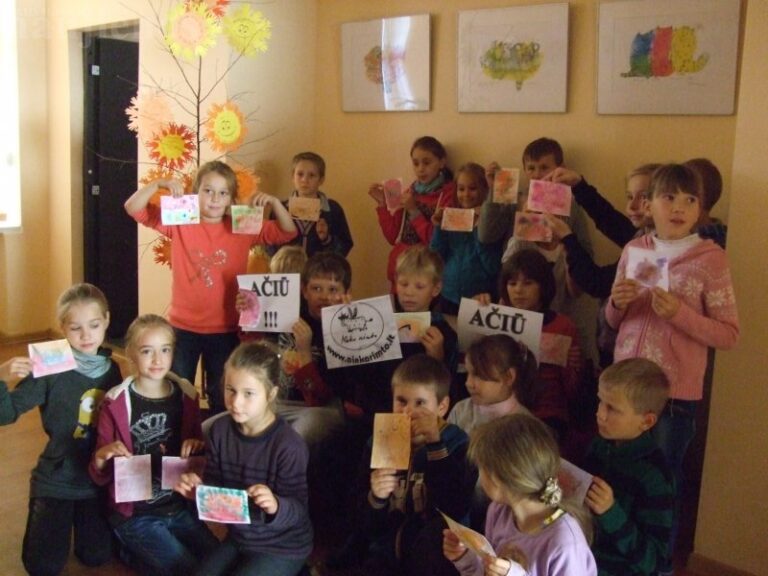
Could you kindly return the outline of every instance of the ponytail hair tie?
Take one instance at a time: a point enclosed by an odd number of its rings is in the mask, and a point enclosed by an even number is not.
[[[539,496],[539,500],[549,506],[558,506],[562,499],[562,490],[559,485],[556,477],[549,477],[546,481],[545,485]]]

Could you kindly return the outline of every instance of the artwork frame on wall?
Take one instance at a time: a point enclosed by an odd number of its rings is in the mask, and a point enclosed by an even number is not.
[[[630,0],[619,2],[600,2],[598,19],[598,66],[597,113],[602,114],[726,115],[734,114],[740,16],[740,2],[732,0]]]
[[[357,22],[343,23],[341,32],[342,46],[342,109],[346,112],[375,111],[429,111],[431,106],[430,91],[430,14],[422,14]]]
[[[568,2],[550,4],[464,11],[458,13],[458,112],[541,112],[564,113],[567,108],[567,89],[569,13]]]

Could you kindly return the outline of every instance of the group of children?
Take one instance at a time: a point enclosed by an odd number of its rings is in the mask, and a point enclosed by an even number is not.
[[[143,187],[124,203],[136,221],[172,238],[173,288],[168,320],[150,314],[137,317],[126,334],[126,351],[134,373],[123,381],[103,342],[110,317],[105,297],[94,285],[78,284],[59,297],[58,320],[76,358],[76,370],[35,378],[29,358],[14,358],[0,366],[0,424],[12,422],[23,412],[39,406],[49,441],[32,475],[28,522],[21,556],[29,574],[59,574],[67,560],[72,532],[76,557],[89,566],[111,558],[114,533],[121,558],[144,574],[298,574],[335,516],[339,549],[327,557],[327,567],[373,574],[656,574],[670,569],[682,459],[693,434],[693,417],[702,393],[708,347],[731,348],[739,337],[736,310],[724,249],[702,235],[724,239],[723,229],[707,217],[723,186],[716,168],[700,158],[681,165],[646,165],[629,174],[626,214],[615,209],[580,175],[564,166],[560,145],[543,138],[526,147],[522,164],[527,177],[571,185],[576,202],[569,218],[546,216],[554,235],[551,243],[524,243],[514,236],[514,213],[523,206],[493,203],[490,193],[499,164],[465,164],[452,175],[444,146],[432,136],[415,140],[411,153],[416,181],[389,207],[381,183],[369,186],[383,234],[392,246],[386,270],[397,312],[430,312],[431,324],[417,343],[402,343],[402,359],[329,370],[324,358],[322,308],[350,301],[352,270],[345,257],[354,244],[342,208],[320,191],[326,163],[314,152],[293,158],[294,197],[319,199],[320,219],[304,220],[291,214],[290,204],[260,192],[250,202],[272,209],[259,235],[233,235],[227,209],[237,192],[237,178],[224,162],[202,165],[193,184],[200,201],[200,226],[165,226],[152,198],[161,187],[178,196],[185,192],[178,181],[160,180]],[[238,334],[237,274],[245,273],[249,249],[256,243],[273,246],[272,273],[301,273],[301,316],[288,334]],[[460,355],[455,320],[461,298],[475,298],[481,305],[500,304],[543,314],[542,338],[566,353],[540,358],[507,334],[483,336]],[[189,507],[200,484],[247,490],[251,512],[249,524],[231,524],[221,542]],[[412,449],[408,470],[370,469],[373,416],[383,411],[409,415]],[[137,503],[116,502],[114,458],[147,454],[152,458],[152,498]],[[630,247],[657,250],[668,259],[669,290],[643,287],[626,273]],[[625,250],[617,265],[600,268],[592,259],[584,217]],[[205,471],[185,473],[173,490],[160,485],[162,457],[205,455]],[[582,502],[561,480],[561,453],[594,476]],[[456,206],[475,211],[472,233],[441,230],[442,210]],[[484,533],[494,552],[482,551],[444,523],[442,514]],[[202,424],[194,376],[201,355],[212,417]],[[588,423],[583,422],[584,406],[595,407]],[[604,299],[600,315],[590,296]],[[11,392],[5,382],[24,378]],[[587,448],[584,435],[597,431]]]

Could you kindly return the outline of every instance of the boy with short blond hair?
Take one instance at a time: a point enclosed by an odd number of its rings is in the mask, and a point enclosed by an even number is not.
[[[668,544],[674,512],[674,482],[664,456],[649,433],[667,403],[670,383],[661,368],[652,361],[640,357],[621,361],[604,370],[599,380],[597,423],[600,437],[595,439],[589,449],[584,468],[595,475],[586,497],[586,503],[595,516],[596,534],[593,550],[600,575],[617,575],[654,574],[669,558]]]

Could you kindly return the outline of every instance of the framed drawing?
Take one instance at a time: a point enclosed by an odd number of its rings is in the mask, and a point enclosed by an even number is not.
[[[736,0],[633,0],[600,4],[598,31],[598,114],[732,114],[734,110],[740,11],[740,2]]]
[[[342,94],[344,111],[424,111],[430,109],[430,18],[428,14],[342,24]]]
[[[568,18],[568,3],[465,11],[459,12],[458,31],[458,112],[565,112],[567,92]]]

